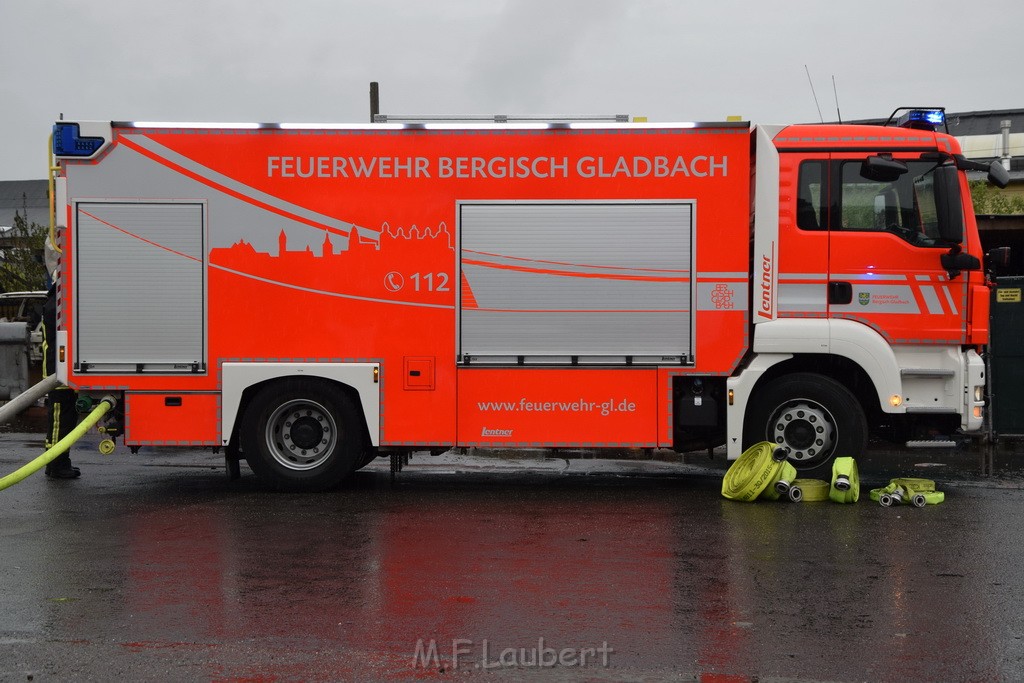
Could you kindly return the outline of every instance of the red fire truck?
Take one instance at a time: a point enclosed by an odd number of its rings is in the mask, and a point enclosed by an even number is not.
[[[982,428],[985,400],[984,346],[988,335],[988,293],[965,171],[977,165],[962,158],[956,139],[934,129],[941,112],[910,111],[901,125],[752,125],[748,123],[617,123],[561,121],[547,123],[225,124],[59,121],[54,125],[57,221],[62,249],[60,269],[59,378],[87,397],[113,393],[121,398],[106,427],[130,446],[185,445],[224,448],[230,461],[243,457],[268,486],[290,489],[328,488],[378,455],[464,447],[694,448],[725,443],[732,459],[747,445],[765,439],[786,446],[795,465],[810,470],[864,449],[870,425],[911,423],[970,433]]]

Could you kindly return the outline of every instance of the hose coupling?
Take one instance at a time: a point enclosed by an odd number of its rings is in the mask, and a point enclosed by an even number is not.
[[[75,408],[78,413],[83,414],[91,412],[93,405],[93,398],[88,395],[79,395],[75,402]]]
[[[879,503],[884,507],[890,507],[893,505],[903,503],[904,491],[902,487],[896,487],[891,493],[884,493],[879,496]]]

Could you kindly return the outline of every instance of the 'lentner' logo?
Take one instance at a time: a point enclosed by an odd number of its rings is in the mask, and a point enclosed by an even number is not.
[[[762,255],[761,274],[761,301],[758,314],[761,318],[774,319],[774,313],[773,308],[774,304],[773,289],[773,285],[775,276],[773,269],[774,243],[771,246],[772,251],[771,255]]]
[[[501,437],[508,437],[512,436],[513,430],[509,429],[508,430],[500,429],[489,429],[486,427],[482,427],[482,436]]]
[[[870,296],[871,296],[869,292],[858,292],[858,299],[861,306],[867,306],[870,302]]]

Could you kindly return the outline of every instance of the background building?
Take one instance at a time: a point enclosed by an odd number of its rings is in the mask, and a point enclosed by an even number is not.
[[[1010,246],[1012,251],[1009,273],[1024,274],[1024,209],[1020,208],[1024,203],[1024,109],[1011,109],[947,114],[949,133],[957,137],[965,156],[971,159],[984,162],[999,160],[1009,172],[1010,184],[1003,191],[991,187],[992,192],[1013,201],[1012,213],[979,207],[978,226],[983,245],[986,250],[999,246]],[[985,174],[981,172],[969,172],[968,176],[973,180],[985,182]]]
[[[1006,188],[1006,192],[1024,197],[1024,109],[981,111],[950,114],[946,117],[949,133],[957,137],[966,157],[981,161],[1000,160],[1010,173],[1010,186]],[[977,177],[983,180],[984,174],[978,173]]]
[[[0,181],[0,228],[6,228],[13,225],[15,212],[24,217],[30,223],[34,222],[40,225],[49,225],[49,217],[48,182],[44,179],[40,180]]]

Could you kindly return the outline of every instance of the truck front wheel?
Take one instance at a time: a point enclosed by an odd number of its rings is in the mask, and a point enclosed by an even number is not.
[[[358,410],[346,393],[332,383],[295,377],[267,385],[255,395],[244,413],[240,435],[243,452],[250,467],[264,484],[272,489],[294,491],[320,491],[336,486],[362,459],[363,432]]]
[[[867,426],[863,409],[853,394],[840,383],[828,377],[811,373],[797,373],[770,381],[755,393],[744,423],[744,448],[763,440],[789,449],[789,460],[798,470],[807,471],[826,467],[836,455],[859,457],[867,444]]]

